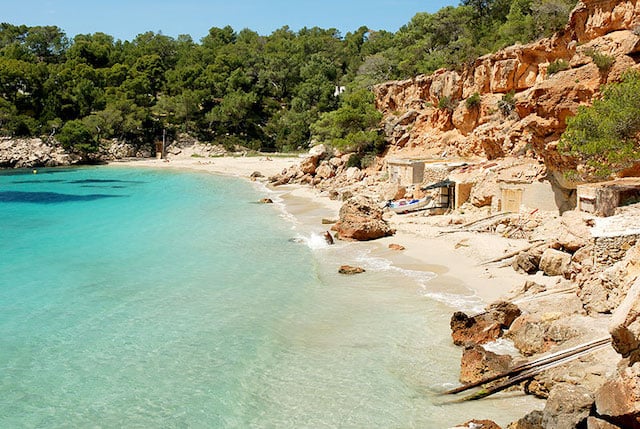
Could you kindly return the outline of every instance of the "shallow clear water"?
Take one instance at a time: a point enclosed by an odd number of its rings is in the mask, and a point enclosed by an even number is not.
[[[0,427],[191,427],[320,428],[324,427],[433,428],[447,427],[478,417],[505,423],[524,413],[517,399],[494,399],[479,404],[447,405],[434,393],[457,378],[460,351],[451,345],[447,323],[453,308],[461,302],[476,305],[468,291],[439,290],[432,274],[398,270],[368,245],[324,245],[317,235],[322,229],[283,215],[277,205],[255,204],[267,191],[240,180],[201,173],[110,167],[0,172]],[[337,267],[344,263],[364,265],[368,272],[354,278],[337,275]]]

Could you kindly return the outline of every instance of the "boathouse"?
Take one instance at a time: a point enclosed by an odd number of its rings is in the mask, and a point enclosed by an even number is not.
[[[582,211],[594,214],[601,217],[606,217],[614,215],[616,208],[635,203],[640,202],[640,178],[634,177],[632,178],[624,178],[611,181],[578,185],[577,188],[578,209]]]

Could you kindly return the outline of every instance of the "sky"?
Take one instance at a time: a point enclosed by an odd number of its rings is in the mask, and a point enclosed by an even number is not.
[[[2,0],[0,10],[0,22],[26,26],[53,25],[60,27],[70,39],[78,34],[102,32],[121,40],[132,40],[139,34],[150,31],[173,37],[183,34],[190,34],[195,42],[207,35],[210,28],[230,25],[237,31],[247,28],[255,31],[262,35],[269,35],[275,30],[286,25],[293,31],[306,27],[336,28],[344,35],[364,25],[373,30],[397,31],[401,26],[407,24],[417,12],[433,13],[447,5],[458,6],[459,0],[266,0],[75,0]]]

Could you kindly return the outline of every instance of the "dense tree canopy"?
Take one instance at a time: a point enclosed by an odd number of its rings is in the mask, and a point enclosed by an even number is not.
[[[0,24],[0,136],[55,136],[67,146],[93,151],[102,140],[115,138],[141,144],[157,141],[165,130],[172,133],[186,132],[206,141],[270,151],[295,150],[307,147],[311,141],[320,141],[361,151],[379,147],[378,122],[371,96],[365,93],[376,83],[431,72],[442,67],[456,67],[478,56],[516,41],[524,42],[547,35],[563,25],[575,0],[463,0],[460,6],[444,8],[433,14],[419,13],[397,32],[375,31],[362,27],[343,36],[335,29],[305,28],[295,32],[286,26],[265,37],[247,29],[237,32],[230,27],[214,28],[197,43],[188,36],[171,37],[151,32],[141,34],[131,41],[121,41],[103,33],[77,35],[70,41],[59,27]],[[345,94],[336,95],[336,87],[347,87]]]

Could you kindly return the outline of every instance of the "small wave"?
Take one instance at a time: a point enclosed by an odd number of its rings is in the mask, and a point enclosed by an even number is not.
[[[299,234],[292,240],[305,245],[313,250],[325,249],[329,247],[330,245],[326,240],[323,234],[317,233],[312,233],[308,236],[303,235]]]
[[[423,296],[432,300],[443,303],[457,310],[472,313],[479,313],[483,311],[485,305],[481,298],[476,295],[466,295],[454,294],[443,292],[438,292],[428,291],[424,290]]]
[[[356,258],[359,263],[363,265],[365,269],[376,272],[387,271],[397,273],[410,278],[423,286],[436,277],[435,273],[428,271],[410,270],[395,266],[390,260],[383,258],[371,256],[369,251],[365,251]]]

